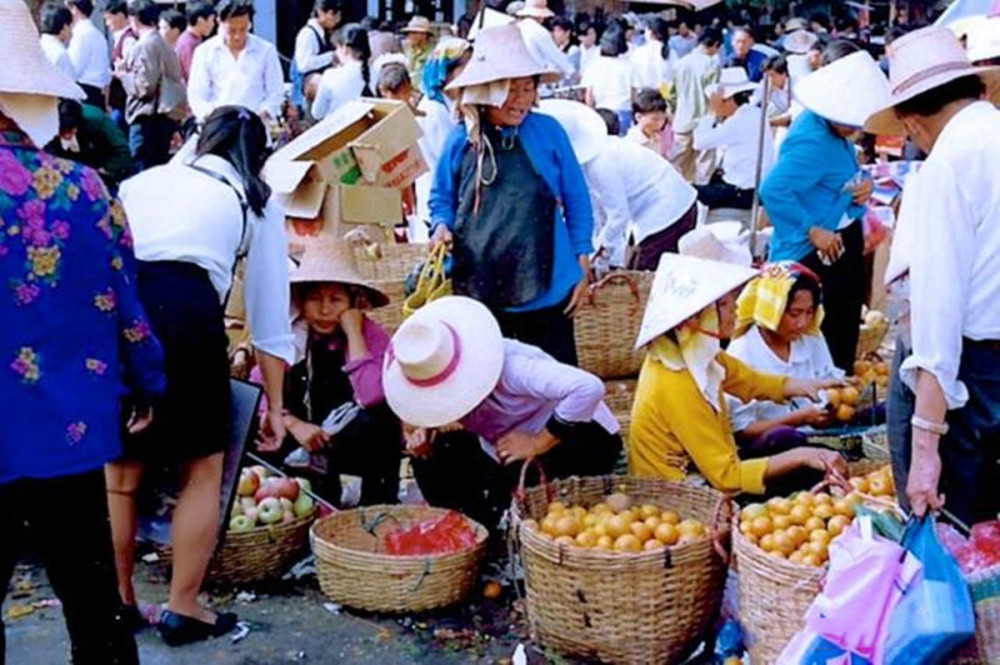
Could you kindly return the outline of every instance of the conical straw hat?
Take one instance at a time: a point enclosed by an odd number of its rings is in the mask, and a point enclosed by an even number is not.
[[[39,34],[24,0],[0,0],[0,61],[3,65],[0,69],[0,92],[61,98],[83,99],[85,95],[75,83],[46,58],[40,44]]]
[[[886,106],[890,99],[889,84],[884,74],[870,55],[863,51],[858,51],[833,62],[801,79],[794,91],[796,97],[803,106],[831,122],[861,129],[871,114]]]
[[[452,90],[491,83],[504,80],[538,76],[547,81],[554,81],[560,79],[560,74],[549,69],[532,58],[525,44],[521,33],[515,23],[502,26],[484,29],[476,36],[470,61],[462,73],[449,84],[446,89]]]

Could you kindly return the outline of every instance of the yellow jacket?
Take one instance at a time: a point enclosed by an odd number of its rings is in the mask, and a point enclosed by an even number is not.
[[[715,488],[728,492],[764,493],[764,477],[767,465],[767,459],[740,461],[724,399],[720,399],[723,408],[717,413],[701,394],[689,370],[671,370],[647,355],[640,373],[632,413],[629,442],[629,474],[660,477],[672,480],[684,480],[692,462],[704,478]],[[720,391],[736,396],[746,403],[755,398],[784,403],[784,387],[787,377],[760,373],[721,351],[715,358],[724,368],[726,376]]]

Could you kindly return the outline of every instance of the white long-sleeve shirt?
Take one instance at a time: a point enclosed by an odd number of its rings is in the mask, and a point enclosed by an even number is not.
[[[323,70],[332,65],[334,53],[331,49],[321,53],[323,41],[327,39],[326,32],[314,17],[299,32],[296,38],[294,56],[296,65],[300,73],[307,74]]]
[[[200,45],[195,51],[188,83],[188,101],[195,116],[200,119],[207,117],[215,108],[225,105],[243,106],[255,112],[265,111],[275,118],[279,117],[284,96],[284,78],[276,49],[271,43],[251,34],[243,51],[235,57],[226,45],[222,36],[218,35]]]
[[[319,120],[334,112],[345,103],[358,99],[362,96],[365,86],[362,70],[361,63],[357,61],[348,61],[338,66],[327,69],[322,75],[311,109],[312,116]]]
[[[133,234],[136,258],[143,261],[181,261],[195,264],[206,271],[222,303],[231,289],[233,269],[238,253],[245,252],[244,297],[252,342],[256,348],[292,364],[295,360],[293,338],[290,325],[289,278],[284,211],[274,198],[269,201],[261,217],[247,209],[246,236],[243,240],[243,211],[232,188],[184,164],[172,163],[145,171],[121,184],[120,195]],[[198,165],[219,174],[240,191],[244,191],[238,174],[228,162],[214,155],[207,155],[196,160]]]
[[[735,113],[723,122],[716,124],[716,118],[710,115],[701,119],[693,132],[694,150],[699,151],[718,149],[724,150],[721,165],[724,181],[740,189],[754,189],[762,110],[758,106],[748,103],[739,107]],[[763,140],[761,181],[767,176],[774,164],[774,154],[773,135],[769,127],[764,127]]]
[[[40,44],[43,52],[47,59],[60,70],[73,80],[77,80],[77,75],[67,49],[63,43],[58,37],[48,34],[42,34],[40,37]]]
[[[921,369],[935,376],[942,387],[950,410],[963,407],[968,400],[968,390],[958,377],[963,340],[1000,340],[1000,185],[996,179],[1000,169],[1000,111],[987,101],[978,101],[956,114],[943,129],[920,172],[909,177],[904,191],[889,277],[909,269],[910,324],[913,352],[901,368],[901,379],[915,391],[917,371]]]
[[[416,119],[423,135],[418,139],[418,145],[429,170],[417,178],[415,185],[417,201],[417,213],[419,220],[430,222],[429,200],[436,167],[447,139],[457,124],[444,104],[424,97],[416,108],[424,114]]]
[[[651,40],[631,53],[629,57],[635,69],[638,87],[659,90],[661,85],[665,83],[672,83],[674,75],[673,68],[677,55],[670,51],[667,60],[662,57],[663,42],[656,40]]]
[[[667,228],[680,219],[693,205],[697,196],[696,190],[684,180],[671,164],[655,153],[635,143],[616,137],[609,136],[599,155],[584,165],[584,173],[605,224],[597,231],[595,247],[604,247],[613,265],[622,260],[630,234],[637,244],[649,236]]]
[[[111,80],[110,46],[106,38],[96,27],[91,19],[78,21],[72,28],[72,36],[68,49],[69,56],[76,72],[77,81],[94,87],[103,89],[108,86]]]

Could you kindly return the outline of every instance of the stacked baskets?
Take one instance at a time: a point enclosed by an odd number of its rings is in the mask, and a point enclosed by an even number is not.
[[[528,625],[532,639],[572,656],[615,663],[656,662],[679,662],[697,645],[710,629],[721,601],[727,563],[720,554],[728,538],[731,503],[722,493],[657,479],[609,476],[559,480],[520,492],[511,509],[524,566]],[[625,493],[636,503],[650,503],[666,507],[710,525],[711,538],[657,551],[628,554],[561,546],[521,524],[525,519],[541,520],[551,499],[584,506],[595,505],[611,492]]]
[[[390,299],[388,304],[369,313],[371,318],[385,327],[390,334],[396,330],[403,321],[402,306],[405,299],[405,279],[413,270],[429,254],[429,245],[414,243],[388,243],[380,246],[380,258],[370,258],[362,248],[355,251],[359,273],[369,282],[371,286],[380,290]]]
[[[418,612],[451,605],[464,599],[476,583],[487,540],[487,529],[467,518],[476,533],[476,545],[469,549],[450,553],[422,556],[398,556],[385,553],[385,536],[395,528],[406,528],[415,523],[445,515],[449,511],[425,506],[378,505],[335,513],[318,521],[310,532],[310,540],[316,557],[317,575],[323,593],[334,602],[365,611],[392,613]]]

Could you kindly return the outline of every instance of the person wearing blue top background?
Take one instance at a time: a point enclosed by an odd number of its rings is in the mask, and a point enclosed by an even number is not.
[[[118,596],[103,466],[122,451],[123,399],[128,395],[133,406],[129,426],[134,432],[150,424],[154,403],[165,388],[162,350],[139,303],[136,285],[136,264],[124,213],[93,169],[43,152],[37,146],[50,142],[58,129],[58,97],[82,99],[83,93],[70,78],[45,61],[26,5],[19,0],[0,0],[0,22],[14,38],[0,40],[0,111],[0,389],[6,412],[0,426],[0,601],[8,588],[21,548],[30,542],[43,560],[66,619],[74,664],[138,664],[136,643],[123,617]],[[4,663],[4,630],[0,622],[0,663]],[[33,94],[34,103],[25,105],[21,98]]]
[[[862,218],[873,188],[870,178],[862,177],[852,137],[858,134],[871,110],[889,96],[888,82],[872,57],[856,50],[802,79],[795,89],[796,96],[806,109],[793,123],[782,146],[775,166],[760,188],[760,197],[774,228],[769,261],[796,261],[819,275],[823,287],[826,316],[821,327],[836,366],[850,372],[855,361],[862,305],[866,296]],[[864,90],[864,95],[853,95],[853,90]]]
[[[433,243],[452,243],[452,278],[456,292],[480,300],[496,314],[505,336],[540,347],[561,362],[576,365],[577,359],[572,317],[587,288],[590,272],[589,257],[592,252],[593,214],[584,176],[564,130],[553,118],[533,113],[539,80],[559,78],[531,58],[515,25],[484,29],[477,38],[469,65],[447,88],[461,91],[459,105],[466,123],[456,129],[446,143],[436,171],[430,198]]]

